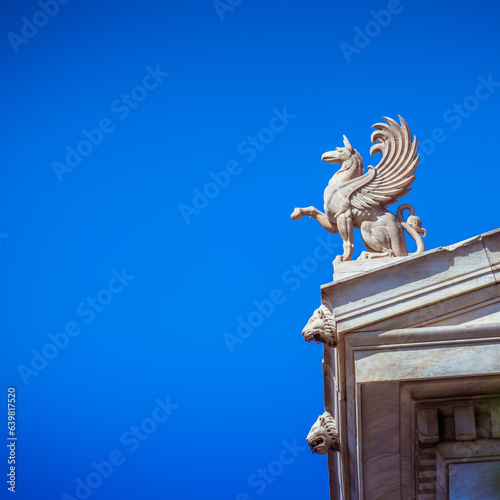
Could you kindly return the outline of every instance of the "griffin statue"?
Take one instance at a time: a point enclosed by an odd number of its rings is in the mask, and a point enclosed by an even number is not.
[[[368,172],[364,173],[362,158],[344,135],[344,146],[323,154],[321,159],[327,162],[340,164],[341,168],[334,174],[324,192],[324,213],[314,207],[296,208],[291,215],[292,219],[297,220],[305,216],[316,219],[326,230],[334,234],[340,233],[343,243],[343,254],[338,256],[334,262],[351,260],[354,248],[353,241],[353,228],[361,229],[362,239],[368,251],[363,251],[359,258],[367,258],[401,256],[409,256],[403,229],[414,239],[417,245],[416,253],[425,252],[425,246],[422,238],[427,234],[419,218],[414,215],[415,211],[412,205],[406,204],[399,206],[396,215],[387,210],[386,206],[395,203],[403,196],[409,192],[419,160],[417,139],[412,137],[409,127],[403,118],[399,116],[401,125],[391,118],[384,117],[387,123],[376,123],[372,128],[377,129],[372,133],[370,155],[381,152],[382,158],[376,167],[368,166]],[[410,212],[407,221],[402,215],[407,208]]]

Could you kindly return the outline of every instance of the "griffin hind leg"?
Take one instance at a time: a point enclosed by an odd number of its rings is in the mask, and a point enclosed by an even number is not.
[[[389,232],[385,226],[377,226],[376,222],[364,221],[360,226],[363,242],[369,251],[363,251],[358,259],[368,259],[386,257],[392,257],[396,256],[391,244],[392,242]]]
[[[384,249],[380,252],[371,252],[363,251],[358,258],[359,260],[366,259],[370,259],[386,257],[393,257],[395,256],[394,252],[390,249]]]

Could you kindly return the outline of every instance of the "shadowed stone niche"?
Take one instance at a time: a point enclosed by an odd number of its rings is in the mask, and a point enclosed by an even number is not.
[[[418,500],[473,499],[500,498],[500,458],[500,441],[498,437],[499,398],[474,396],[466,399],[440,399],[434,402],[416,403],[415,408],[416,431],[415,442],[418,449]],[[491,496],[493,487],[497,487],[496,496]]]
[[[455,463],[451,463],[449,467],[449,496],[450,500],[469,500],[473,498],[479,498],[483,500],[497,500],[500,495],[500,461],[477,461],[479,462]]]

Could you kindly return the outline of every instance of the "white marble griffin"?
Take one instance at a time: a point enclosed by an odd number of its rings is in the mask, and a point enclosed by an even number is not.
[[[387,123],[376,123],[372,128],[377,129],[372,133],[370,154],[381,153],[382,158],[376,167],[368,166],[368,172],[364,172],[362,158],[344,135],[344,146],[323,154],[321,159],[327,162],[340,164],[341,168],[332,177],[324,193],[324,213],[314,207],[296,208],[291,215],[292,219],[297,220],[305,216],[316,219],[324,229],[334,234],[340,233],[343,243],[343,254],[336,257],[335,262],[351,260],[354,248],[353,239],[353,228],[359,228],[367,250],[361,254],[360,258],[403,256],[409,255],[403,229],[414,239],[417,245],[416,253],[425,252],[425,246],[422,238],[426,233],[419,218],[414,216],[415,210],[410,204],[399,205],[396,215],[387,210],[386,206],[393,204],[410,191],[409,186],[413,183],[419,159],[417,138],[412,138],[408,124],[399,116],[401,125],[392,119],[384,117]],[[403,213],[407,208],[410,212],[408,219],[404,220]]]

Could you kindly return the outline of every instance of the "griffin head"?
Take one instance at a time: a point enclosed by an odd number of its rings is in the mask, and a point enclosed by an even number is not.
[[[325,152],[322,156],[322,160],[328,163],[337,164],[341,164],[342,168],[337,172],[344,172],[351,169],[356,175],[362,175],[363,171],[363,167],[362,158],[358,151],[355,150],[345,135],[344,136],[344,147],[337,147],[334,151]]]
[[[334,163],[341,164],[350,159],[354,155],[359,153],[354,149],[349,141],[344,134],[344,147],[338,147],[333,151],[325,152],[322,156],[322,160],[329,163]]]

